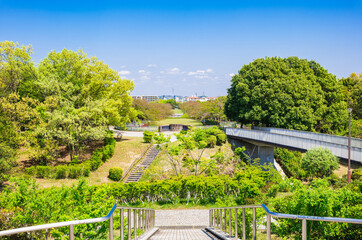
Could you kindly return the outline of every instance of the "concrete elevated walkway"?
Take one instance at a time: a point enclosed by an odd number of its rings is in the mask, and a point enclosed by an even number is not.
[[[227,136],[241,141],[245,141],[256,146],[261,146],[265,148],[270,147],[281,147],[304,152],[313,147],[325,147],[332,151],[332,153],[342,159],[348,159],[348,138],[340,136],[293,130],[273,128],[266,128],[256,127],[251,130],[236,128],[224,128]],[[352,138],[351,141],[351,160],[357,162],[362,163],[362,139]]]

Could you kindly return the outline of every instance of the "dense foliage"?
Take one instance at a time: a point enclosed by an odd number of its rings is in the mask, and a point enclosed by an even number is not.
[[[289,177],[291,177],[299,179],[303,179],[307,176],[306,175],[305,171],[301,168],[302,162],[302,154],[301,152],[289,150],[281,148],[274,148],[274,153],[275,159],[280,165],[283,169],[284,173]]]
[[[145,100],[139,99],[134,99],[133,104],[134,108],[137,110],[137,118],[141,120],[145,120],[154,121],[161,120],[166,118],[172,114],[172,107],[169,103],[165,103],[149,102]]]
[[[305,171],[307,176],[312,177],[326,177],[332,174],[333,170],[334,170],[338,169],[339,165],[339,160],[329,149],[325,148],[317,147],[319,148],[312,148],[307,151],[303,157],[301,166],[304,171]]]
[[[274,206],[274,211],[279,212],[301,215],[332,217],[338,217],[362,219],[362,182],[355,182],[345,187],[335,189],[331,188],[329,181],[325,179],[318,179],[311,182],[308,186],[304,186],[301,182],[292,179],[280,183],[271,189],[272,191],[289,192],[293,192],[284,197],[275,198],[272,202]],[[311,239],[359,239],[362,234],[362,228],[356,224],[334,223],[314,221],[308,221],[307,225],[308,233]],[[300,239],[301,229],[301,220],[280,219],[274,228],[278,236],[285,237],[295,236],[294,239]]]
[[[207,125],[212,125],[212,123],[217,124],[221,122],[226,120],[226,117],[224,113],[224,106],[226,99],[225,95],[221,97],[216,98],[218,99],[203,102],[199,102],[189,101],[184,103],[180,105],[180,107],[188,116],[192,117],[201,121]]]
[[[78,158],[74,158],[72,162],[68,165],[46,166],[33,166],[25,169],[26,173],[37,178],[46,178],[61,179],[68,178],[77,179],[81,177],[88,177],[91,171],[95,171],[105,162],[113,156],[115,147],[116,141],[112,136],[105,139],[106,145],[103,147],[94,151],[92,157],[82,162],[79,162]]]
[[[36,67],[31,58],[32,50],[31,46],[21,46],[11,41],[0,42],[0,143],[0,168],[1,172],[0,185],[6,178],[5,174],[14,164],[14,160],[18,150],[22,145],[29,150],[29,157],[35,164],[48,165],[54,165],[60,154],[60,149],[63,145],[70,154],[71,160],[76,156],[82,158],[82,151],[88,147],[90,142],[102,140],[106,137],[108,126],[113,125],[121,125],[134,118],[135,114],[131,106],[132,98],[128,95],[133,88],[133,81],[120,79],[118,72],[111,69],[105,64],[94,57],[89,58],[83,51],[74,52],[65,49],[60,52],[51,51]]]
[[[225,105],[225,113],[228,118],[245,124],[249,124],[284,128],[291,129],[315,131],[329,133],[344,133],[347,127],[347,105],[344,99],[341,88],[335,77],[317,63],[313,61],[302,60],[296,57],[282,58],[273,57],[271,58],[257,59],[251,63],[242,67],[237,75],[233,76]]]
[[[240,204],[254,203],[256,198],[262,195],[261,189],[268,183],[276,183],[281,180],[277,171],[264,171],[259,167],[252,166],[237,174],[233,179],[228,176],[213,176],[209,177],[197,176],[182,176],[166,180],[151,182],[117,183],[95,186],[88,186],[82,179],[77,186],[69,187],[54,187],[47,189],[38,189],[33,181],[22,179],[14,179],[14,183],[6,187],[4,191],[0,193],[0,230],[20,227],[51,222],[98,217],[106,214],[115,202],[122,204],[140,204],[153,202],[195,204],[223,204],[226,199],[233,198],[233,202]],[[84,239],[104,236],[108,222],[99,224],[81,225],[75,227],[76,237]],[[69,228],[51,229],[45,234],[59,239],[68,232]],[[115,219],[115,223],[120,222]]]

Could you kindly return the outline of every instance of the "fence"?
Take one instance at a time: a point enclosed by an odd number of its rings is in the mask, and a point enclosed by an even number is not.
[[[132,228],[133,230],[133,239],[137,239],[137,230],[140,229],[147,232],[147,231],[152,229],[155,225],[155,210],[146,208],[139,208],[119,207],[115,204],[107,216],[96,218],[63,222],[53,223],[21,228],[3,231],[0,232],[0,236],[5,236],[28,232],[26,233],[37,231],[50,229],[62,227],[69,227],[69,239],[74,240],[74,225],[86,224],[102,222],[109,220],[109,239],[114,240],[113,220],[113,216],[116,209],[120,209],[120,239],[124,240],[125,232],[125,217],[127,214],[127,226],[128,240],[132,240]]]
[[[331,217],[327,217],[309,216],[278,213],[271,212],[264,204],[259,205],[250,205],[235,207],[215,208],[209,209],[209,225],[221,231],[225,234],[229,234],[228,238],[224,234],[219,236],[220,239],[226,239],[232,238],[238,239],[238,211],[242,208],[242,239],[245,240],[246,238],[246,226],[245,209],[252,209],[253,214],[252,227],[253,235],[253,239],[256,239],[257,224],[256,221],[256,208],[262,208],[266,213],[266,224],[267,240],[271,240],[271,218],[286,218],[293,219],[302,220],[302,240],[307,240],[307,221],[318,221],[339,222],[357,224],[362,224],[362,219],[339,218]],[[212,228],[207,228],[207,230],[213,233],[213,234],[218,235]],[[232,221],[233,217],[235,219],[233,227]]]

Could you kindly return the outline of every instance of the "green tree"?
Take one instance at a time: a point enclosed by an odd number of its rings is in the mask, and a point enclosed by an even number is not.
[[[362,118],[362,73],[353,73],[347,78],[343,78],[339,80],[343,87],[343,93],[344,93],[347,100],[348,107],[352,108],[354,116],[355,115],[358,119]]]
[[[105,138],[108,126],[113,125],[122,126],[126,122],[133,118],[135,114],[131,106],[132,98],[128,95],[133,88],[133,82],[129,80],[120,79],[118,72],[113,70],[108,66],[94,57],[88,58],[85,53],[81,51],[75,52],[65,49],[60,52],[50,52],[47,58],[42,61],[39,66],[39,77],[35,84],[41,93],[39,100],[42,104],[38,107],[43,119],[47,123],[38,128],[37,132],[39,137],[50,139],[55,139],[61,144],[65,144],[71,152],[71,158],[74,154],[79,155],[80,150],[86,146],[90,141],[101,140]]]
[[[312,148],[307,151],[303,157],[301,166],[304,171],[305,171],[307,176],[314,177],[323,177],[328,176],[332,174],[333,170],[338,169],[339,165],[338,163],[339,163],[338,159],[331,151],[326,148],[323,148],[319,147],[317,148]]]
[[[313,61],[307,61],[296,57],[282,58],[275,57],[271,58],[257,59],[249,64],[242,67],[237,75],[233,76],[225,105],[225,113],[228,118],[242,123],[247,124],[303,130],[316,131],[330,133],[341,133],[346,129],[347,125],[348,115],[346,110],[347,106],[342,93],[341,88],[335,77],[317,63]]]

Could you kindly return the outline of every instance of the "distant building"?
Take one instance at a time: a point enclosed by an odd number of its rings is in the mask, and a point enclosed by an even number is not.
[[[140,99],[145,100],[149,102],[157,101],[159,100],[159,96],[151,95],[142,95],[138,96],[132,96],[133,99]]]
[[[185,100],[183,96],[175,95],[163,95],[159,96],[159,99],[166,100],[173,99],[177,102],[184,102]]]
[[[197,97],[191,96],[193,97],[186,97],[186,101],[199,101],[202,99],[200,98],[196,96]]]

